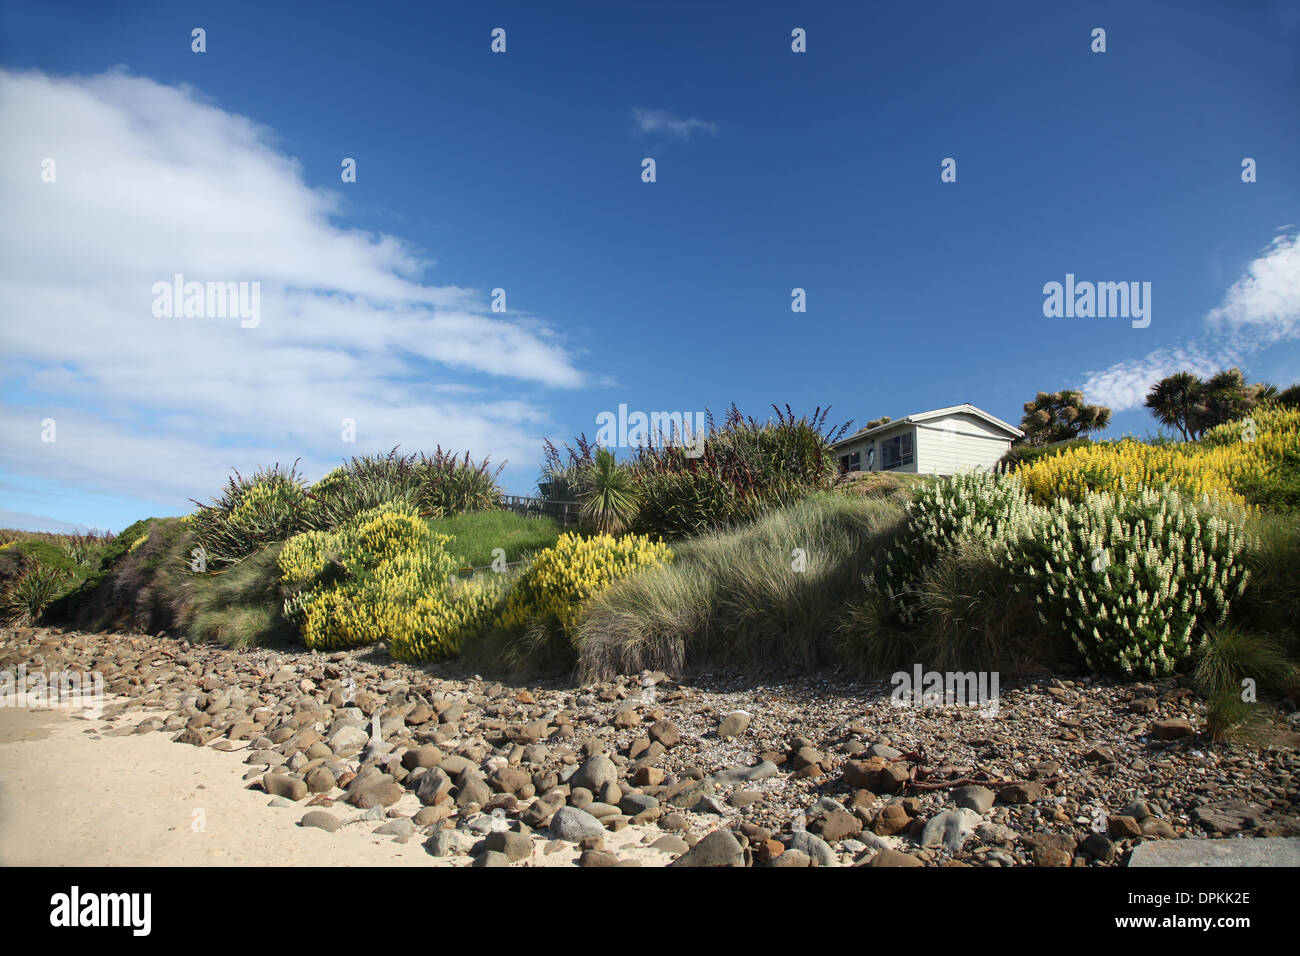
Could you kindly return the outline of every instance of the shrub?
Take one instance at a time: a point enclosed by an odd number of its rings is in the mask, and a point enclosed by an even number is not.
[[[418,505],[424,514],[452,516],[464,513],[491,509],[500,506],[501,490],[496,481],[504,465],[492,470],[487,460],[475,464],[467,451],[463,457],[444,451],[438,445],[433,455],[420,454],[413,464],[418,483]]]
[[[1154,445],[1133,440],[1077,446],[1021,466],[1017,472],[1037,501],[1047,505],[1061,497],[1077,502],[1091,492],[1171,486],[1189,496],[1216,495],[1223,501],[1285,509],[1296,506],[1296,461],[1300,461],[1300,411],[1263,404],[1248,418],[1224,424],[1208,431],[1200,441]]]
[[[187,585],[193,577],[189,569],[196,546],[191,524],[176,518],[150,519],[139,521],[126,528],[104,547],[98,567],[85,575],[78,585],[51,606],[49,616],[82,629],[152,633],[178,630],[177,616],[185,607]]]
[[[1165,676],[1183,666],[1198,647],[1197,627],[1223,624],[1232,601],[1242,595],[1248,575],[1241,556],[1247,540],[1241,511],[1205,497],[1198,508],[1174,489],[1131,491],[1122,485],[1118,493],[1088,493],[1077,503],[1053,509],[1035,534],[1022,539],[1017,557],[1018,579],[1034,596],[1045,624],[1062,627],[1091,668],[1137,676]]]
[[[582,501],[582,517],[597,533],[616,534],[624,532],[636,517],[639,501],[639,494],[635,485],[634,476],[630,469],[617,463],[613,455],[608,449],[600,448],[597,452],[590,474],[590,482]]]
[[[534,639],[542,643],[572,642],[586,602],[613,582],[638,570],[670,561],[673,553],[663,544],[643,536],[631,535],[621,538],[601,534],[589,537],[567,533],[560,536],[555,546],[539,554],[511,590],[501,613],[501,625],[507,632],[520,633],[531,629]]]
[[[309,511],[305,483],[297,473],[295,464],[286,470],[277,465],[267,469],[260,469],[248,480],[236,471],[228,480],[224,493],[209,505],[201,505],[191,520],[198,543],[205,553],[205,562],[209,567],[218,568],[235,564],[270,544],[280,542],[309,527]]]
[[[395,448],[384,456],[355,456],[322,478],[312,486],[307,496],[310,512],[310,526],[317,530],[333,530],[365,511],[389,504],[416,506],[419,500],[419,485],[414,456],[400,455]]]
[[[277,559],[285,594],[284,617],[298,628],[307,646],[314,649],[356,647],[389,639],[394,656],[409,659],[438,657],[456,651],[466,638],[488,625],[502,585],[493,577],[467,582],[455,581],[456,560],[447,550],[451,537],[433,533],[415,510],[408,506],[384,506],[361,513],[336,532],[309,531],[289,539]]]
[[[1300,562],[1300,521],[1292,517],[1264,514],[1250,520],[1248,546],[1244,554],[1244,560],[1250,574],[1249,583],[1241,599],[1233,603],[1233,623],[1242,628],[1270,636],[1283,644],[1294,655],[1300,657]]]
[[[999,466],[1006,471],[1013,471],[1044,458],[1055,456],[1075,448],[1087,447],[1093,444],[1092,440],[1084,437],[1055,442],[1048,445],[1034,445],[1018,441],[999,462]]]
[[[1271,638],[1230,626],[1210,629],[1197,653],[1193,676],[1199,691],[1208,697],[1228,692],[1240,698],[1243,690],[1243,680],[1249,679],[1255,681],[1259,689],[1276,690],[1284,688],[1295,672],[1295,666],[1288,660],[1285,650]]]
[[[1044,510],[1033,504],[1018,477],[973,471],[920,487],[907,507],[906,525],[869,571],[867,587],[890,601],[900,625],[916,626],[925,618],[921,597],[922,574],[943,555],[956,549],[961,542],[976,541],[988,549],[992,559],[1005,566],[1021,538],[1032,534],[1043,519]]]
[[[810,667],[843,661],[836,629],[845,607],[860,586],[860,578],[873,553],[896,532],[903,510],[892,501],[859,499],[820,493],[783,509],[774,509],[750,525],[698,537],[675,548],[673,562],[638,572],[592,598],[578,629],[579,663],[585,675],[601,678],[653,667],[678,674],[688,666],[720,661],[755,668]]]
[[[491,625],[506,584],[500,575],[487,575],[464,581],[451,581],[446,588],[426,593],[418,598],[413,610],[411,627],[398,630],[393,637],[392,654],[395,658],[408,661],[437,659],[461,651],[467,642],[483,634]]]
[[[29,626],[36,623],[50,604],[63,593],[68,575],[65,569],[33,559],[27,561],[17,577],[8,582],[0,596],[0,619],[10,626]]]
[[[283,615],[278,558],[283,545],[277,543],[257,552],[238,564],[220,572],[188,575],[180,595],[176,601],[177,627],[193,641],[217,643],[235,648],[288,644],[296,634]]]
[[[641,494],[641,504],[635,527],[639,531],[668,538],[685,537],[749,522],[769,509],[787,505],[814,492],[830,489],[839,472],[830,446],[848,427],[826,430],[827,409],[817,408],[811,416],[795,417],[787,405],[784,410],[772,405],[777,417],[764,423],[743,416],[733,404],[719,427],[710,414],[699,454],[678,445],[643,445],[637,449],[634,465]]]

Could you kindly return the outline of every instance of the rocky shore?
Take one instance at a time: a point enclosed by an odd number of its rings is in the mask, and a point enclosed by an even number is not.
[[[162,636],[83,634],[21,628],[0,633],[0,671],[102,673],[107,698],[92,734],[111,749],[113,737],[157,733],[183,744],[226,752],[246,765],[245,787],[265,791],[268,803],[301,809],[300,826],[330,832],[361,827],[394,844],[414,843],[449,865],[543,865],[556,858],[586,866],[657,865],[690,866],[1121,866],[1140,841],[1300,835],[1300,715],[1278,711],[1270,739],[1253,746],[1213,743],[1203,731],[1205,705],[1180,683],[1116,684],[1100,680],[1003,682],[996,716],[960,707],[893,707],[890,684],[853,682],[822,674],[759,684],[725,672],[676,682],[659,672],[584,687],[560,680],[517,686],[392,662],[382,647],[332,654],[197,646]]]

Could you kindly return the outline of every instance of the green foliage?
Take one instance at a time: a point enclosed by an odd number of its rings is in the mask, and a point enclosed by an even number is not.
[[[309,649],[330,649],[362,646],[384,640],[391,641],[393,654],[404,659],[429,658],[451,653],[489,624],[502,585],[492,575],[462,583],[455,579],[456,559],[446,550],[451,538],[433,533],[414,508],[407,506],[385,506],[361,513],[335,532],[312,531],[294,536],[285,545],[278,558],[286,619],[298,628]]]
[[[395,448],[384,456],[355,456],[314,484],[308,495],[310,510],[310,527],[316,530],[334,530],[362,512],[388,504],[418,506],[420,489],[414,456],[400,455]]]
[[[1252,519],[1249,524],[1249,544],[1243,556],[1250,575],[1249,583],[1241,599],[1233,604],[1232,622],[1240,628],[1270,636],[1286,647],[1293,656],[1300,658],[1300,572],[1300,520],[1293,516],[1263,514]]]
[[[492,470],[487,459],[480,463],[473,462],[468,451],[462,456],[443,451],[439,445],[433,455],[420,454],[413,464],[419,487],[418,504],[423,514],[434,516],[452,516],[464,513],[491,509],[500,506],[501,494],[497,479],[504,465]]]
[[[1092,668],[1135,676],[1167,676],[1186,664],[1199,643],[1198,627],[1222,625],[1232,602],[1242,595],[1248,576],[1242,553],[1247,543],[1243,514],[1203,498],[1199,508],[1176,491],[1143,489],[1138,493],[1089,493],[1078,503],[1054,507],[1035,533],[1021,540],[1017,561],[1022,587],[1033,593],[1045,624],[1062,628]]]
[[[278,558],[282,545],[277,542],[255,553],[240,563],[220,572],[190,575],[186,583],[184,597],[178,601],[178,628],[193,641],[217,643],[234,648],[290,644],[295,636],[294,630],[282,615],[283,600],[280,593]]]
[[[964,541],[977,541],[991,550],[998,562],[1009,565],[1011,552],[1043,521],[1043,509],[1033,504],[1019,480],[976,470],[920,487],[907,507],[906,527],[871,569],[866,584],[889,601],[896,616],[894,625],[917,626],[925,619],[921,599],[922,573],[939,559],[940,555],[955,550]]]
[[[636,518],[640,498],[632,471],[624,466],[620,466],[609,449],[601,448],[597,452],[591,469],[589,486],[582,498],[582,517],[596,532],[604,534],[619,534],[626,530]]]
[[[830,445],[847,430],[847,424],[828,431],[825,424],[829,409],[816,409],[811,416],[796,417],[790,409],[773,406],[776,417],[764,423],[743,416],[733,404],[719,427],[710,413],[701,453],[676,445],[638,447],[634,463],[641,495],[641,504],[635,526],[639,532],[670,538],[684,537],[747,523],[772,508],[788,505],[814,492],[831,488],[839,473]]]
[[[36,558],[30,558],[16,577],[9,581],[0,592],[0,620],[11,626],[30,626],[37,622],[50,604],[64,592],[68,574],[67,570],[53,564],[46,564]]]
[[[739,664],[752,669],[815,666],[844,659],[836,631],[846,605],[860,586],[860,576],[875,552],[895,533],[902,516],[902,508],[890,501],[819,493],[787,507],[771,510],[754,523],[692,539],[675,548],[673,563],[640,571],[592,598],[577,635],[581,668],[588,676],[603,677],[653,667],[679,673],[685,666],[712,663]]]
[[[1076,439],[1089,433],[1103,430],[1109,425],[1111,410],[1103,406],[1086,404],[1083,393],[1076,390],[1066,390],[1053,393],[1039,392],[1033,401],[1025,403],[1021,427],[1025,433],[1024,444],[1039,446]]]
[[[1147,395],[1144,404],[1161,424],[1178,430],[1186,441],[1199,438],[1209,429],[1248,416],[1260,403],[1278,396],[1276,388],[1263,383],[1247,384],[1241,369],[1233,368],[1216,373],[1207,381],[1190,372],[1184,371],[1168,376],[1157,383]]]
[[[1278,690],[1284,688],[1295,673],[1295,665],[1289,660],[1284,648],[1270,637],[1231,626],[1210,629],[1197,653],[1193,677],[1200,692],[1208,697],[1229,691],[1241,698],[1244,680],[1254,681],[1257,690]]]
[[[435,519],[428,524],[434,533],[448,536],[451,540],[447,546],[460,566],[484,567],[492,563],[494,549],[502,548],[507,562],[517,562],[555,544],[560,534],[559,526],[549,517],[527,517],[508,511],[482,511],[468,513],[449,518]]]
[[[285,470],[278,463],[267,469],[260,469],[248,480],[235,470],[222,494],[209,505],[200,505],[192,520],[198,544],[204,551],[206,566],[215,569],[235,564],[268,545],[282,541],[310,526],[308,502],[305,483],[296,471],[296,464]]]
[[[584,536],[568,533],[561,535],[555,546],[539,554],[512,588],[501,612],[500,623],[505,632],[530,634],[528,638],[538,646],[547,644],[565,646],[572,642],[588,601],[615,581],[637,571],[670,561],[673,553],[663,544],[635,534],[617,538],[607,535]]]
[[[1233,488],[1249,503],[1267,511],[1300,515],[1300,453],[1287,449],[1280,460],[1270,462],[1266,468],[1258,472],[1246,472],[1237,477]]]
[[[999,463],[1004,471],[1013,471],[1024,465],[1030,464],[1042,458],[1059,455],[1071,449],[1092,444],[1091,439],[1084,437],[1047,445],[1032,445],[1021,442],[1013,445]]]

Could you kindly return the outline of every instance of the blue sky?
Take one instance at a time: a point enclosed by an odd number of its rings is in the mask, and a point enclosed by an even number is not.
[[[1075,387],[1116,409],[1110,435],[1155,431],[1139,397],[1163,373],[1240,364],[1253,380],[1300,381],[1300,132],[1300,5],[1294,3],[934,4],[457,4],[75,3],[10,1],[0,11],[0,165],[3,448],[0,452],[0,524],[56,529],[68,524],[116,529],[146,514],[179,514],[215,493],[228,470],[297,459],[312,479],[349,454],[442,446],[510,462],[502,479],[517,494],[533,488],[542,439],[594,433],[600,411],[740,409],[761,416],[774,401],[803,412],[829,404],[838,423],[970,402],[1014,423],[1036,391]],[[194,280],[262,282],[260,323],[151,315],[150,285],[180,272]],[[1151,325],[1134,329],[1126,318],[1044,318],[1044,283],[1078,280],[1151,282]],[[340,182],[342,158],[356,158],[357,182]],[[791,289],[806,289],[807,313],[791,312]],[[956,159],[957,182],[940,182],[940,162]],[[340,441],[342,417],[356,420],[356,443]],[[791,52],[793,28],[807,30],[807,53]],[[207,52],[191,52],[192,28],[206,29]],[[656,159],[657,182],[641,182],[642,158]],[[1242,158],[1257,161],[1257,182],[1241,182]],[[505,289],[507,312],[490,311],[491,289]],[[1091,52],[1093,28],[1106,29],[1106,53]],[[506,53],[489,49],[495,27],[506,30]],[[44,159],[57,160],[57,181],[41,182]],[[41,442],[44,419],[55,419],[57,440]]]

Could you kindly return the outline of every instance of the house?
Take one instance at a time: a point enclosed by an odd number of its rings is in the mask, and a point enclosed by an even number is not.
[[[965,470],[993,468],[1009,450],[1012,441],[1023,436],[1023,431],[970,404],[964,404],[911,415],[859,431],[831,445],[843,471],[892,471],[909,473],[948,475]]]

